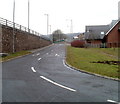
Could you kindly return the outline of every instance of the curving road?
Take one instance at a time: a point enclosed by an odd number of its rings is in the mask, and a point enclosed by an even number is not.
[[[71,69],[64,64],[65,52],[65,45],[63,44],[56,44],[47,48],[37,51],[32,54],[3,63],[3,69],[2,71],[3,77],[2,88],[3,86],[2,92],[3,90],[2,97],[2,101],[5,102],[83,102],[111,102],[116,103],[118,100],[118,82],[116,81],[111,80],[98,77],[90,75]]]

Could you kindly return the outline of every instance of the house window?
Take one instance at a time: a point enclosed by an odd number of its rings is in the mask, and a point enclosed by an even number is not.
[[[106,33],[102,32],[101,31],[101,35],[104,35]]]

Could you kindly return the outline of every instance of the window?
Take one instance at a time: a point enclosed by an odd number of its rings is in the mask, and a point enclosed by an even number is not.
[[[106,33],[102,32],[100,33],[103,35]]]

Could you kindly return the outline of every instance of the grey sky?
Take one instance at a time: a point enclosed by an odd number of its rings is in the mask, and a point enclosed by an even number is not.
[[[70,31],[70,21],[72,18],[73,22],[73,32],[84,32],[85,30],[85,25],[104,25],[108,24],[113,20],[118,18],[118,1],[120,0],[29,0],[30,2],[30,28],[41,33],[41,34],[45,34],[47,33],[46,29],[47,23],[47,17],[43,14],[49,14],[49,23],[52,27],[52,32],[57,29],[61,29],[64,33],[69,33]],[[28,0],[15,0],[16,4],[15,15],[15,22],[22,25],[27,27],[28,22],[27,17],[28,19],[27,10],[28,4]],[[0,17],[2,17],[12,21],[13,15],[13,0],[0,0]]]

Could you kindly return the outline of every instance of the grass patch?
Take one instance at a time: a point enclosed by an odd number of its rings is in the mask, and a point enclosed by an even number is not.
[[[118,49],[102,48],[76,48],[69,46],[67,48],[67,54],[66,59],[67,63],[79,69],[94,73],[102,75],[111,77],[116,78],[120,77],[118,75],[119,70],[118,69],[118,65],[113,65],[98,63],[94,63],[92,62],[105,61],[118,61],[118,59],[116,58],[117,56],[118,54]],[[111,55],[116,56],[116,57],[113,57],[109,55]]]
[[[0,61],[4,61],[2,62],[9,60],[10,59],[17,58],[15,57],[26,55],[32,53],[28,51],[19,51],[21,52],[17,52],[8,54],[8,56],[2,57],[0,57]]]

